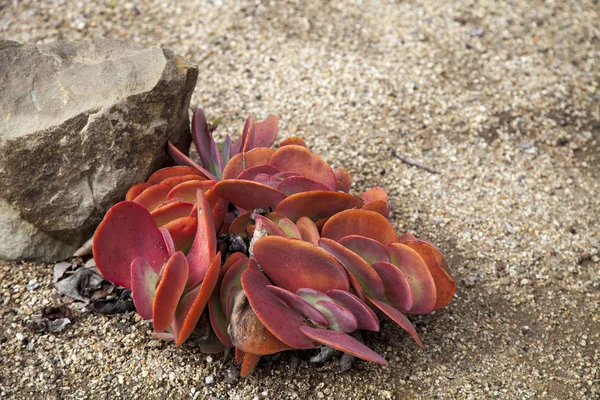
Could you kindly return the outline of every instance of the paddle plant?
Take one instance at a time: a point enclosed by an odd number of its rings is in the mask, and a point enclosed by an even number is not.
[[[358,196],[350,195],[351,177],[345,169],[333,169],[321,158],[309,150],[303,140],[295,137],[283,140],[277,149],[271,148],[278,131],[279,120],[273,116],[257,123],[252,116],[246,121],[241,137],[234,143],[228,136],[220,148],[212,137],[214,126],[207,123],[202,110],[197,110],[192,122],[192,136],[200,161],[192,160],[185,146],[169,144],[170,153],[179,166],[160,169],[145,182],[131,187],[125,200],[109,210],[94,236],[93,251],[97,266],[106,278],[116,284],[131,289],[137,311],[146,321],[151,319],[156,337],[174,340],[178,346],[189,337],[206,309],[213,332],[224,347],[235,347],[237,361],[242,364],[241,376],[248,376],[262,356],[293,349],[310,349],[325,345],[366,360],[385,365],[386,360],[363,343],[357,333],[361,330],[379,331],[380,324],[376,311],[394,321],[422,347],[418,334],[406,314],[427,314],[448,304],[453,296],[456,285],[443,256],[433,244],[408,234],[398,236],[389,221],[389,206],[386,193],[377,186]]]

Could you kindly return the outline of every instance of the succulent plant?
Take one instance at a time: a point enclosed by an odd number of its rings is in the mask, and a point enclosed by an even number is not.
[[[457,287],[443,256],[431,243],[408,234],[398,236],[388,219],[389,207],[386,192],[377,186],[356,197],[350,194],[351,176],[345,169],[333,169],[321,158],[309,150],[302,139],[290,138],[283,140],[277,150],[270,148],[278,132],[278,118],[273,116],[256,124],[251,116],[246,122],[242,135],[235,143],[227,137],[220,151],[212,136],[214,125],[207,124],[203,112],[198,109],[192,122],[192,135],[201,163],[193,162],[179,146],[168,144],[174,160],[183,165],[161,169],[145,182],[131,187],[125,200],[109,210],[94,236],[93,251],[98,268],[109,281],[131,289],[137,311],[144,319],[152,320],[156,337],[175,340],[177,346],[187,340],[207,307],[212,330],[223,345],[236,348],[236,360],[242,363],[241,376],[251,373],[261,356],[293,349],[309,349],[324,345],[372,362],[387,364],[386,360],[351,334],[361,330],[379,331],[380,324],[376,311],[381,312],[400,326],[422,347],[421,341],[406,314],[427,314],[448,304]]]

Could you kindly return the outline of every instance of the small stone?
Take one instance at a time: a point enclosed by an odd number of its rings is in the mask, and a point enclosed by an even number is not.
[[[28,291],[32,291],[38,288],[39,287],[39,283],[37,282],[35,278],[33,279],[32,279],[28,282],[27,287],[26,287]]]
[[[210,376],[205,377],[204,382],[205,380],[205,384],[209,385],[213,383],[214,381],[214,377],[212,375],[208,375]]]
[[[18,341],[23,341],[24,337],[24,335],[23,334],[19,332],[19,334],[18,332],[15,336]]]
[[[526,286],[529,285],[530,281],[526,278],[522,279],[520,283],[522,286]]]

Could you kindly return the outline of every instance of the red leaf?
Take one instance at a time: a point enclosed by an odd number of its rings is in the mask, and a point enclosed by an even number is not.
[[[149,211],[152,211],[162,204],[166,199],[168,194],[171,189],[170,185],[160,184],[155,185],[151,186],[146,189],[134,199],[134,202],[141,205]]]
[[[187,287],[188,289],[194,287],[204,279],[210,265],[216,253],[216,232],[211,209],[207,199],[199,189],[197,192],[197,229],[192,246],[187,256],[190,268],[190,275]]]
[[[346,248],[340,244],[330,239],[324,238],[319,239],[319,246],[336,258],[346,269],[351,274],[357,279],[364,293],[372,297],[382,297],[385,291],[383,282],[373,267],[364,260],[357,254]]]
[[[206,275],[199,287],[189,291],[195,294],[191,296],[195,298],[189,309],[185,306],[178,308],[173,325],[176,338],[176,345],[178,346],[186,340],[192,332],[199,320],[204,310],[209,299],[215,288],[219,277],[221,262],[221,254],[218,252],[211,262]]]
[[[362,204],[362,200],[349,194],[340,192],[326,191],[312,191],[310,192],[297,193],[286,198],[276,207],[276,212],[283,214],[293,221],[297,221],[300,217],[305,216],[315,221],[332,216],[344,210],[356,207]]]
[[[281,172],[276,168],[266,164],[264,165],[259,165],[254,167],[248,168],[242,172],[240,174],[236,179],[249,180],[254,180],[255,177],[260,174],[265,174],[270,176]]]
[[[424,347],[413,325],[407,317],[398,310],[384,302],[374,299],[369,298],[368,300],[372,303],[390,318],[403,329],[408,332],[418,345],[422,348]]]
[[[159,229],[162,235],[167,249],[168,255],[169,258],[177,252],[175,243],[170,233],[167,228],[163,227],[159,228]]]
[[[314,181],[320,182],[332,190],[337,190],[337,181],[333,171],[329,165],[320,157],[304,147],[296,145],[287,145],[278,149],[273,155],[269,164],[275,167],[282,171],[288,171],[295,172]]]
[[[382,244],[375,240],[361,236],[355,235],[352,235],[341,238],[338,242],[345,247],[362,257],[367,263],[372,264],[379,261],[388,262],[391,260],[388,252]]]
[[[286,146],[293,145],[300,146],[306,148],[307,146],[304,140],[298,137],[293,136],[283,139],[280,144],[280,148]]]
[[[253,146],[254,148],[261,147],[271,147],[274,142],[279,130],[279,118],[274,115],[270,115],[264,120],[256,123],[255,128],[255,136]]]
[[[300,332],[300,328],[306,324],[306,320],[295,312],[273,294],[266,288],[270,283],[268,279],[259,270],[252,268],[248,268],[243,273],[241,277],[241,281],[243,289],[247,296],[249,302],[256,315],[266,328],[276,337],[284,343],[293,348],[300,349],[307,349],[316,347],[314,342]]]
[[[117,285],[131,288],[131,274],[130,270],[131,264],[136,257],[143,257],[157,273],[168,259],[168,252],[161,234],[150,214],[145,208],[133,202],[124,201],[117,204],[108,211],[93,238],[93,253],[96,264],[104,277]]]
[[[263,270],[276,285],[293,292],[301,288],[310,288],[324,292],[331,289],[349,290],[348,278],[342,266],[329,254],[320,248],[303,241],[275,236],[268,236],[260,239],[254,244],[253,252],[257,262]]]
[[[188,202],[195,203],[196,201],[196,193],[199,188],[202,192],[206,192],[214,187],[217,181],[211,180],[195,180],[193,181],[188,181],[181,183],[173,188],[167,195],[167,200],[171,199],[178,198]]]
[[[214,190],[220,197],[245,210],[252,210],[259,208],[275,207],[285,198],[284,194],[268,186],[256,182],[241,180],[227,180],[219,182],[215,185]]]
[[[436,287],[432,276],[427,265],[421,256],[415,250],[404,244],[394,243],[387,247],[390,254],[391,263],[400,269],[407,278],[413,293],[414,299],[413,305],[411,309],[405,311],[415,314],[427,314],[434,310],[436,302]]]
[[[314,245],[318,245],[318,241],[320,237],[318,230],[314,222],[310,218],[306,217],[300,217],[296,223],[297,227],[301,234],[302,240],[310,243]]]
[[[138,257],[132,262],[131,267],[132,297],[137,311],[143,319],[148,320],[152,319],[152,306],[158,280],[158,275],[146,261],[142,257]]]
[[[184,291],[185,285],[188,278],[188,264],[184,254],[182,252],[178,252],[169,259],[163,271],[154,296],[152,309],[153,323],[155,332],[163,332],[169,327],[174,316],[180,299]]]
[[[194,168],[208,179],[213,180],[217,180],[217,177],[207,170],[198,164],[183,153],[175,146],[172,143],[168,142],[168,150],[169,154],[177,164]]]
[[[416,251],[424,260],[430,272],[435,283],[436,291],[436,302],[434,310],[440,309],[449,303],[455,293],[456,287],[456,282],[449,269],[445,258],[437,248],[427,241],[414,239],[403,243]]]
[[[128,191],[126,195],[126,201],[132,201],[147,188],[151,186],[152,186],[152,184],[147,182],[141,182],[131,187]]]
[[[202,176],[202,173],[195,168],[187,166],[176,166],[172,167],[168,167],[160,169],[154,173],[148,178],[147,182],[153,184],[158,184],[169,178],[176,177],[187,176],[189,175]]]
[[[222,180],[230,179],[235,179],[244,171],[256,166],[268,164],[272,156],[275,152],[275,150],[268,148],[259,148],[246,152],[237,154],[230,159],[223,171]]]
[[[346,291],[334,290],[330,290],[326,294],[336,302],[349,311],[355,316],[358,323],[358,329],[364,330],[379,331],[380,325],[376,315],[366,303],[356,296]]]
[[[300,329],[302,333],[313,340],[325,345],[331,347],[367,361],[374,362],[383,365],[388,365],[387,361],[378,354],[346,333],[335,331],[314,328],[307,326],[302,326]]]
[[[316,308],[304,299],[294,293],[279,287],[268,285],[267,288],[269,290],[288,305],[291,308],[300,314],[305,316],[310,319],[313,323],[327,327],[329,323],[326,317]]]
[[[352,235],[358,235],[373,239],[379,242],[385,246],[396,241],[397,237],[394,228],[388,220],[380,214],[372,211],[358,210],[346,210],[335,215],[328,220],[323,227],[322,232],[322,237],[329,238],[338,241],[344,237]]]
[[[245,353],[242,364],[240,372],[240,377],[244,378],[250,375],[254,370],[259,361],[261,356],[248,353]]]
[[[343,168],[334,168],[334,174],[336,178],[337,184],[337,190],[340,190],[346,193],[350,192],[352,180],[351,176],[349,172]]]
[[[414,303],[414,296],[408,280],[404,274],[400,269],[388,262],[375,262],[372,266],[377,272],[384,283],[385,289],[385,295],[379,298],[384,298],[394,306],[404,310],[410,310]]]
[[[160,227],[176,219],[189,216],[191,211],[194,206],[193,204],[188,202],[182,201],[175,201],[162,206],[155,209],[151,212],[153,218],[158,227]]]
[[[181,217],[162,226],[168,230],[178,251],[181,251],[186,254],[190,249],[194,240],[195,233],[197,229],[197,219],[193,217]]]

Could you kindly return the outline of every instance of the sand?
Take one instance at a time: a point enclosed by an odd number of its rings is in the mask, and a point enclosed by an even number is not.
[[[0,36],[25,43],[98,37],[122,38],[147,46],[166,46],[198,63],[201,71],[193,104],[203,106],[209,118],[226,117],[220,132],[238,135],[249,112],[261,117],[274,113],[281,118],[281,138],[297,134],[334,166],[345,166],[354,176],[354,193],[379,184],[390,193],[394,227],[435,242],[446,255],[459,285],[451,305],[430,315],[411,317],[426,347],[422,351],[394,323],[383,319],[381,332],[365,336],[367,343],[391,362],[387,368],[357,360],[352,370],[339,375],[335,360],[321,366],[308,363],[311,352],[286,352],[275,360],[264,360],[250,379],[236,379],[234,362],[219,355],[205,356],[191,343],[178,348],[150,337],[150,326],[134,314],[106,316],[77,311],[75,322],[59,334],[33,334],[25,325],[43,305],[70,303],[52,288],[52,266],[0,261],[0,398],[30,399],[34,398],[359,399],[482,399],[596,399],[600,397],[600,31],[600,5],[595,1],[403,1],[267,2],[234,1],[118,2],[13,0],[0,5]],[[438,173],[407,165],[392,154],[427,165]],[[38,289],[26,290],[31,278],[40,283]]]

